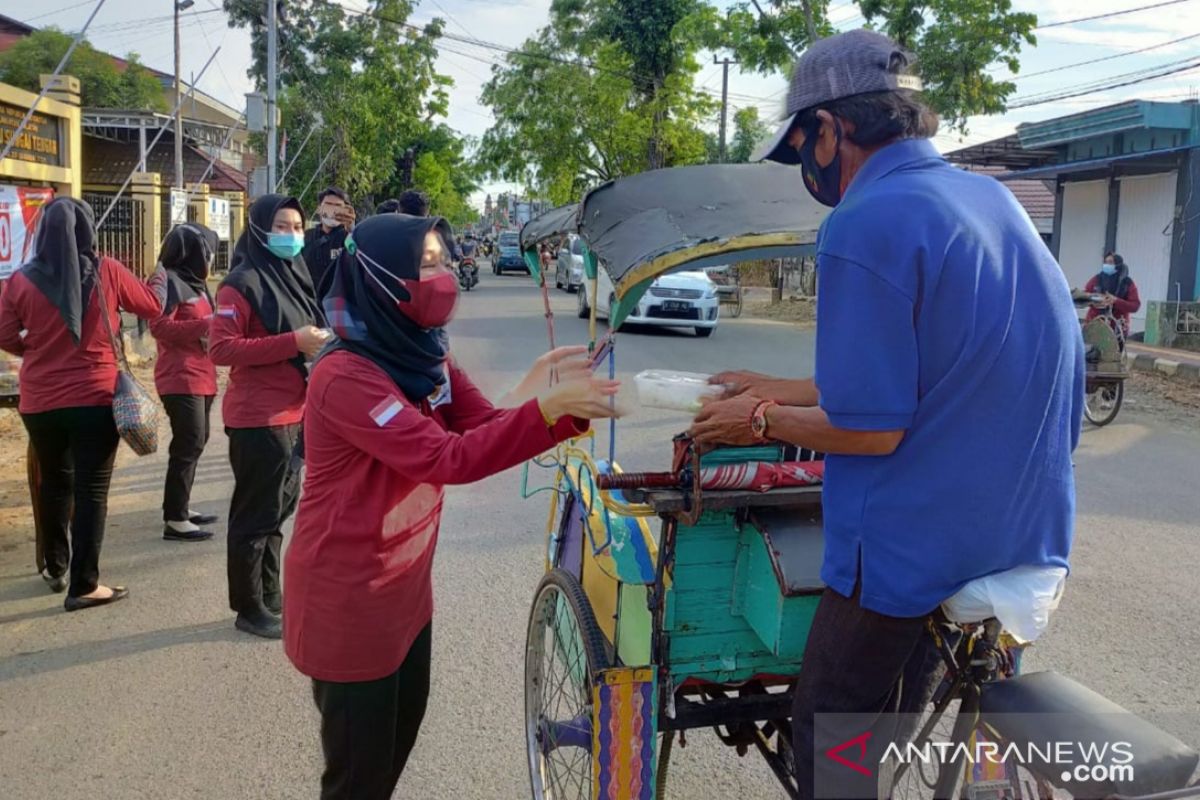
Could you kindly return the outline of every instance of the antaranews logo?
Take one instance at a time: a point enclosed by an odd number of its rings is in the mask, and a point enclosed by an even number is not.
[[[971,742],[927,741],[920,743],[888,743],[876,764],[868,757],[873,732],[866,731],[825,750],[824,756],[835,763],[865,777],[874,776],[876,768],[888,762],[901,765],[973,766],[977,764],[1008,764],[1026,768],[1050,778],[1056,777],[1063,784],[1101,782],[1125,783],[1133,781],[1135,773],[1133,745],[1126,741],[1104,742],[1085,741],[995,742],[978,735]]]

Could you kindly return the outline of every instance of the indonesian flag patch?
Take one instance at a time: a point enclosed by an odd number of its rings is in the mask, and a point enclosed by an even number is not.
[[[368,413],[377,426],[382,428],[398,415],[403,408],[403,405],[399,399],[393,395],[390,395]]]
[[[237,311],[236,306],[230,305],[218,305],[217,316],[227,318],[237,318]]]

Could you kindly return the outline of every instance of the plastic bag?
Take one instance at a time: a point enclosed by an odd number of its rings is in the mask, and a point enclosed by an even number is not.
[[[1058,607],[1065,585],[1067,570],[1061,567],[1023,566],[973,580],[941,605],[952,622],[978,622],[994,617],[1001,622],[1005,630],[1022,644],[1034,641],[1047,628],[1050,614]]]

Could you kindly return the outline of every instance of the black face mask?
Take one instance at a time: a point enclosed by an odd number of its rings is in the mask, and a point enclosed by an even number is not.
[[[842,129],[839,121],[835,117],[835,155],[830,163],[823,167],[817,163],[815,149],[819,138],[820,122],[812,130],[805,133],[805,140],[799,151],[803,177],[805,185],[810,194],[817,202],[830,207],[836,206],[842,198],[841,183],[841,163],[840,146],[842,139]]]

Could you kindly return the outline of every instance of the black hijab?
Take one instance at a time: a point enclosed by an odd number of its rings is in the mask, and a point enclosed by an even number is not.
[[[215,231],[197,223],[185,223],[174,228],[167,234],[158,261],[167,271],[167,296],[163,314],[169,314],[181,303],[203,296],[213,303],[206,283],[210,261],[220,242]]]
[[[80,342],[83,316],[95,284],[99,260],[96,250],[96,233],[93,209],[85,202],[74,198],[61,197],[42,207],[40,222],[35,236],[31,258],[22,268],[22,272],[30,282],[40,290],[59,311],[76,345]]]
[[[337,336],[321,355],[337,350],[347,350],[373,361],[387,373],[411,403],[417,404],[431,397],[447,383],[445,366],[449,350],[448,337],[444,329],[423,330],[399,310],[395,298],[408,301],[412,297],[398,280],[419,280],[425,237],[431,230],[440,233],[449,254],[454,243],[450,225],[440,217],[415,217],[402,214],[385,214],[372,217],[355,226],[345,248],[326,279],[328,286],[324,299],[325,314]]]
[[[280,209],[291,208],[304,215],[297,198],[268,193],[253,202],[249,210],[249,224],[239,238],[234,250],[230,272],[221,285],[233,287],[243,295],[270,334],[276,335],[296,330],[309,325],[323,326],[323,317],[317,304],[311,279],[301,257],[285,260],[273,254],[267,247],[267,238],[272,230],[276,214]],[[303,354],[291,359],[303,373],[308,375]]]
[[[1101,292],[1110,294],[1123,300],[1127,298],[1132,281],[1129,275],[1129,268],[1122,257],[1114,254],[1114,265],[1117,271],[1109,276],[1102,271],[1098,274],[1098,287]]]

